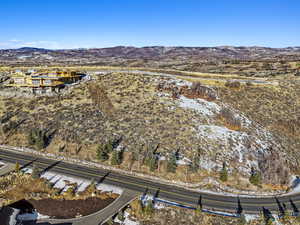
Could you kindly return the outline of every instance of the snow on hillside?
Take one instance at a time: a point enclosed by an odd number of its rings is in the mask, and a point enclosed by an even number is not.
[[[228,144],[229,140],[231,140],[233,144],[232,144],[231,148],[237,155],[239,162],[243,162],[243,158],[244,154],[243,154],[247,149],[244,143],[247,138],[249,138],[249,136],[244,132],[229,130],[228,128],[224,127],[217,126],[211,125],[200,125],[198,129],[199,129],[199,137],[206,138],[213,140],[226,146],[230,145]]]
[[[49,171],[47,171],[41,175],[41,178],[47,179],[50,182],[54,184],[54,188],[57,188],[62,189],[63,187],[63,191],[65,191],[71,186],[67,184],[72,184],[76,183],[78,185],[77,190],[77,192],[81,192],[85,190],[91,183],[91,180],[82,179],[69,176]],[[118,187],[106,184],[101,183],[97,185],[97,189],[104,192],[110,192],[118,194],[122,194],[122,189]],[[23,171],[26,173],[32,173],[32,169],[26,167]]]
[[[201,113],[201,114],[209,116],[212,116],[219,112],[221,109],[221,107],[217,104],[216,103],[207,101],[203,99],[190,99],[186,97],[182,96],[181,96],[179,101],[179,106],[183,108],[191,109]]]
[[[266,153],[270,147],[274,144],[274,139],[271,133],[267,131],[262,127],[252,121],[237,110],[223,103],[219,103],[205,100],[200,98],[194,99],[188,98],[182,95],[181,95],[176,102],[177,107],[193,111],[194,115],[200,119],[198,121],[194,120],[196,124],[194,130],[201,143],[201,145],[207,154],[211,155],[212,154],[218,156],[219,160],[218,162],[217,158],[213,160],[209,157],[203,157],[200,164],[203,168],[208,170],[219,167],[223,164],[220,160],[233,162],[233,159],[242,172],[249,174],[251,170],[251,167],[258,167],[258,161],[262,154]],[[226,127],[219,121],[217,117],[221,110],[226,108],[233,112],[236,119],[241,122],[241,130],[232,130]],[[178,87],[181,82],[172,80]]]

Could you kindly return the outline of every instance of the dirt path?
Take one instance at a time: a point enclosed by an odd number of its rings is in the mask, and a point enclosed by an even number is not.
[[[215,78],[209,77],[193,76],[187,75],[177,74],[179,75],[174,74],[162,73],[158,72],[154,72],[138,70],[100,70],[96,71],[88,71],[90,72],[98,74],[103,74],[115,72],[124,73],[130,73],[142,75],[155,76],[160,76],[178,78],[188,78],[200,81],[206,80],[221,81],[237,82],[244,83],[250,82],[254,84],[258,84],[271,85],[277,86],[279,82],[275,81],[266,81],[265,79],[261,79],[241,78],[242,79],[234,78],[230,78],[225,76],[223,77],[219,77]]]

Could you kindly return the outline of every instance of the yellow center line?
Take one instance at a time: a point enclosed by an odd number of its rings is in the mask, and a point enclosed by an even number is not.
[[[144,186],[146,185],[121,180],[116,178],[106,177],[105,179],[113,181],[120,183],[127,184],[144,188],[145,190],[150,188],[156,190],[159,188],[150,185]],[[75,170],[70,168],[60,167],[59,164],[56,166],[55,167],[60,169],[87,175],[94,176],[98,176],[100,175],[95,173],[97,172],[88,172]],[[159,191],[162,192],[173,195],[176,195],[185,198],[190,198],[188,199],[196,201],[198,199],[192,198],[194,197],[184,195],[179,193],[162,190]],[[237,206],[237,202],[226,202],[218,200],[204,199],[202,200],[205,202],[211,202],[220,204],[221,203],[225,204],[229,204]],[[36,161],[38,162],[34,162],[34,164],[49,165],[48,163],[40,162]],[[272,206],[278,204],[274,202],[275,203],[269,203],[263,205],[265,206]],[[243,206],[250,205],[256,205],[259,203],[244,203]],[[16,158],[4,155],[1,155],[3,156],[10,159],[17,160]],[[33,160],[26,159],[21,159],[21,160],[30,162]],[[293,202],[295,203],[299,202],[300,204],[300,200]],[[202,193],[199,193],[199,198],[201,194]]]

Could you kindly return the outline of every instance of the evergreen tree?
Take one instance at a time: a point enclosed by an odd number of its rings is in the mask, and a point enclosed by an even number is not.
[[[249,179],[250,183],[254,184],[255,185],[260,185],[261,183],[261,176],[260,172],[254,170],[254,168],[252,168],[251,171],[251,175]]]
[[[142,216],[144,212],[144,207],[143,203],[141,199],[137,199],[135,200],[132,202],[131,202],[130,206],[131,208],[136,214],[138,218],[142,217]]]
[[[107,149],[106,150],[105,146],[101,145],[99,145],[97,149],[97,158],[101,161],[103,162],[109,159],[109,157]]]
[[[33,130],[31,130],[28,135],[27,138],[29,146],[30,145],[34,145],[35,143],[35,138],[33,134]]]
[[[201,205],[198,205],[195,210],[195,215],[198,216],[202,213],[202,209]]]
[[[200,163],[200,156],[199,152],[195,154],[193,158],[191,163],[189,165],[189,170],[194,173],[195,173],[199,170],[200,166],[199,161]]]
[[[241,214],[238,221],[239,223],[239,225],[245,225],[247,222],[244,214]]]
[[[125,216],[123,210],[121,210],[118,214],[118,219],[123,222],[125,220]]]
[[[46,132],[40,129],[32,129],[28,135],[28,143],[31,145],[35,145],[35,147],[39,150],[45,148],[47,146],[48,138]]]
[[[122,153],[124,152],[120,151],[113,151],[111,161],[111,165],[120,165],[122,162]]]
[[[113,225],[114,223],[113,219],[111,217],[107,222],[108,225]]]
[[[40,175],[39,172],[38,168],[34,165],[32,171],[32,175],[31,173],[32,178],[37,179],[38,179]]]
[[[147,203],[144,209],[144,213],[148,216],[151,216],[154,212],[154,206],[152,200],[148,200],[150,201],[147,201]]]
[[[98,190],[97,189],[97,184],[94,178],[93,180],[92,178],[91,182],[86,189],[88,192],[89,193],[94,195],[95,193],[96,195]]]
[[[168,161],[167,166],[167,171],[173,173],[177,172],[176,171],[177,166],[176,162],[176,158],[175,154],[171,154],[171,155]]]
[[[149,168],[151,172],[155,171],[158,167],[158,163],[156,157],[154,156],[152,156],[148,162]]]
[[[104,147],[105,151],[108,153],[112,152],[114,148],[114,144],[112,140],[111,140],[107,142]]]
[[[20,164],[17,162],[16,161],[15,168],[15,172],[19,173],[20,171]]]
[[[39,134],[36,139],[35,146],[36,146],[38,150],[40,150],[46,147],[47,143],[46,145],[47,141],[47,137],[44,131],[40,131]]]
[[[223,164],[223,167],[220,173],[220,179],[222,182],[226,182],[228,179],[228,173],[225,161]]]

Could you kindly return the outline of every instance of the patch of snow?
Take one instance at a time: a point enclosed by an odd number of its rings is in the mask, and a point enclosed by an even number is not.
[[[200,125],[198,128],[198,135],[204,138],[212,139],[213,140],[218,140],[220,144],[221,143],[226,146],[228,145],[229,140],[232,140],[233,149],[238,158],[240,163],[242,163],[244,158],[244,152],[247,150],[244,144],[245,140],[249,137],[248,136],[245,132],[235,131],[229,129],[225,127],[216,126],[212,125]]]
[[[237,217],[237,214],[231,213],[221,212],[223,211],[209,210],[203,209],[202,211],[207,213],[219,215],[223,216],[232,217]]]
[[[22,55],[17,57],[19,59],[24,59],[32,57],[31,55]]]
[[[183,157],[183,158],[176,161],[176,164],[179,165],[189,165],[191,162],[191,160],[185,157]]]
[[[243,115],[239,112],[235,112],[235,117],[239,120],[241,121],[242,127],[250,127],[253,123],[252,121],[245,116]],[[236,111],[232,109],[230,109],[233,111]]]
[[[32,213],[28,213],[20,214],[17,216],[17,220],[22,221],[33,221],[41,219],[47,219],[51,217],[49,216],[38,213],[35,211]]]
[[[140,199],[142,201],[143,205],[146,205],[148,201],[152,200],[151,201],[153,200],[153,195],[145,194],[147,195],[142,195]]]
[[[207,101],[203,99],[192,99],[181,96],[179,100],[179,105],[181,108],[185,108],[192,109],[203,114],[208,116],[212,116],[219,112],[221,109],[221,107],[217,104],[216,103]]]
[[[166,157],[164,156],[159,156],[159,160],[163,160],[162,161],[166,160]]]
[[[288,194],[288,195],[293,194],[300,193],[300,178],[297,176],[292,176],[291,183],[290,185],[292,189]]]
[[[167,180],[160,178],[156,176],[147,175],[130,171],[126,171],[113,167],[109,166],[105,166],[98,163],[85,160],[68,157],[60,156],[50,153],[45,153],[37,151],[36,150],[24,147],[19,147],[4,145],[0,145],[1,148],[10,151],[14,152],[16,151],[29,153],[48,158],[55,160],[64,161],[70,163],[77,164],[94,168],[99,168],[118,172],[119,173],[134,176],[141,177],[144,179],[150,179],[163,184],[168,184],[173,183],[171,184],[177,187],[183,187],[192,191],[198,191],[211,193],[218,194],[219,192],[212,192],[204,189],[198,190],[199,184],[192,184],[179,181],[171,180]],[[220,193],[230,196],[237,196],[254,197],[269,196],[271,192],[253,192],[238,190],[233,191],[229,190],[231,192],[220,192]],[[275,191],[277,192],[272,192],[272,194],[283,194],[283,191]]]
[[[248,214],[244,214],[246,221],[248,222],[259,218],[259,216],[257,215]]]
[[[76,183],[77,185],[77,192],[81,192],[85,190],[91,183],[91,181],[78,178],[76,178],[68,176],[47,171],[47,172],[41,175],[41,178],[44,178],[48,180],[53,183],[55,183],[54,188],[58,188],[60,189],[64,188],[63,192],[64,191],[66,191],[69,187],[70,186],[66,184],[68,183],[72,184]]]
[[[124,146],[121,144],[119,144],[116,148],[115,150],[117,151],[121,151],[124,150]]]
[[[38,216],[37,212],[34,211],[33,213],[28,213],[20,214],[17,216],[17,220],[22,221],[33,221],[37,220]]]
[[[19,209],[14,209],[13,207],[12,211],[13,210],[12,214],[9,218],[9,225],[16,225],[17,223],[17,217],[20,211]]]
[[[37,212],[38,216],[37,218],[40,219],[46,219],[51,218],[47,215],[45,215],[38,213]]]
[[[199,162],[200,167],[204,169],[209,171],[219,166],[215,161],[211,160],[207,157],[201,157],[200,160],[200,164]]]
[[[117,216],[114,221],[114,222],[121,223],[119,224],[126,225],[139,225],[139,223],[130,219],[129,216],[130,218],[130,214],[128,212],[124,212],[125,221],[124,219],[124,221],[120,221]]]
[[[156,96],[161,97],[168,97],[171,95],[168,93],[160,92],[156,94],[158,95]]]
[[[41,179],[42,178],[46,179],[52,183],[55,183],[54,188],[56,188],[60,189],[64,188],[63,192],[65,191],[70,187],[66,184],[68,183],[72,184],[76,183],[78,186],[77,192],[83,192],[91,183],[91,181],[83,179],[72,177],[65,175],[48,171],[41,175]],[[114,186],[102,183],[97,185],[97,189],[102,191],[105,192],[110,192],[118,194],[122,194],[123,190],[121,188]],[[22,171],[27,174],[32,173],[32,169],[30,168],[24,168]]]
[[[256,167],[258,164],[257,160],[249,160],[248,156],[255,154],[257,158],[258,157],[267,150],[270,146],[271,141],[272,137],[262,130],[257,131],[257,135],[248,135],[246,132],[231,130],[225,127],[218,126],[212,125],[199,125],[198,128],[198,136],[206,141],[212,142],[220,145],[221,154],[225,157],[225,154],[232,159],[237,159],[241,166],[240,169],[243,172],[249,174],[252,166]],[[230,149],[230,151],[227,150]]]
[[[153,201],[154,197],[155,196],[151,195],[147,194],[148,195],[143,195],[140,197],[140,201],[141,200],[143,205],[147,205],[148,203],[148,201]],[[157,209],[161,209],[166,207],[166,204],[162,203],[164,202],[155,201],[154,208]],[[160,200],[158,197],[157,200]]]
[[[97,187],[97,189],[102,191],[105,192],[110,192],[118,194],[122,194],[123,190],[121,188],[111,185],[100,183],[102,184],[98,184]]]
[[[32,173],[32,169],[30,168],[24,168],[20,171],[22,171],[26,174],[31,174]]]
[[[177,86],[192,86],[192,82],[191,82],[184,80],[176,78],[177,79],[170,79],[165,82],[168,84],[173,84]]]
[[[77,191],[77,192],[81,192],[85,191],[85,189],[92,183],[88,181],[86,181],[81,183],[80,183],[78,188]]]
[[[176,164],[179,165],[189,165],[191,162],[191,160],[186,157],[180,157],[180,159],[176,160]],[[164,161],[167,160],[166,156],[159,155],[158,158],[160,161]]]
[[[212,139],[217,139],[222,140],[227,139],[231,137],[235,138],[241,136],[245,136],[246,134],[242,132],[236,131],[231,130],[225,127],[223,127],[212,125],[201,125],[197,128],[199,128],[199,135],[203,137],[206,137]]]
[[[50,60],[51,59],[53,59],[53,56],[49,55],[45,54],[47,55],[42,55],[40,56]]]
[[[155,209],[161,209],[166,208],[166,205],[164,203],[160,202],[156,202],[154,206]]]

